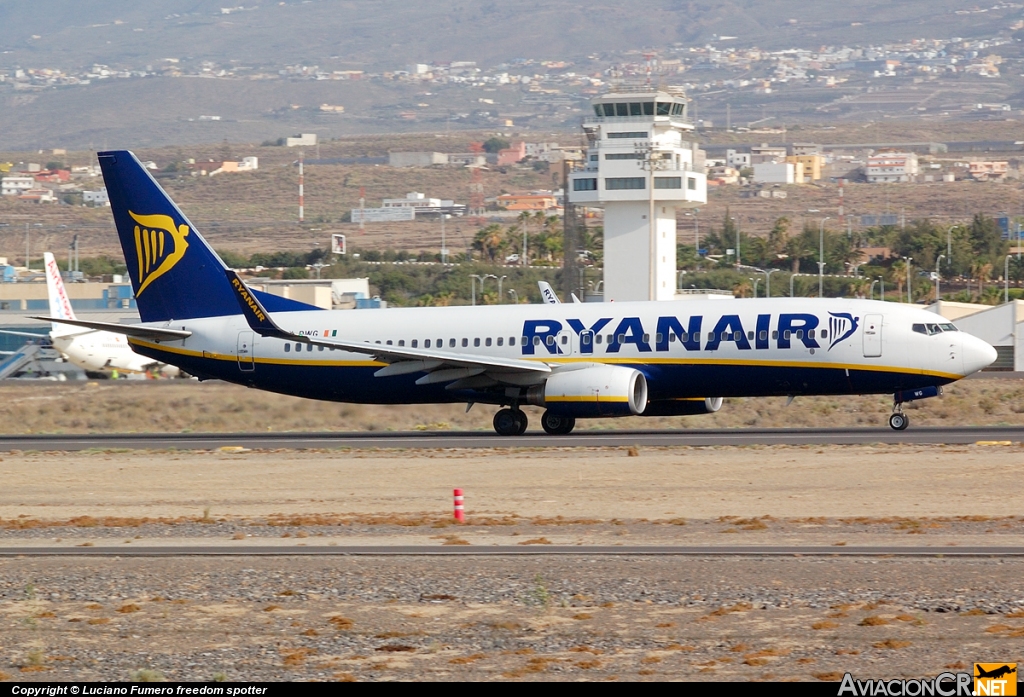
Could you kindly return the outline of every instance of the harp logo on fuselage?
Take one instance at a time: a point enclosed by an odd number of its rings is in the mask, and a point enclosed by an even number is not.
[[[176,225],[172,217],[163,214],[139,215],[129,210],[129,215],[135,220],[134,235],[137,263],[138,289],[135,296],[141,295],[152,282],[172,269],[183,257],[188,246],[186,238],[190,231],[187,225]]]

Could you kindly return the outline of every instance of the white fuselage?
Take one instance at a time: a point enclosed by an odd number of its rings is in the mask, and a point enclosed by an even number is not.
[[[129,345],[125,336],[104,331],[87,331],[82,333],[61,335],[51,337],[54,346],[72,363],[88,371],[107,371],[112,370],[141,373],[158,367],[158,363],[151,358],[135,353]],[[179,372],[176,367],[170,366],[170,374],[175,375]],[[163,373],[168,374],[167,366],[163,366]]]
[[[439,351],[449,354],[542,361],[555,372],[596,364],[626,365],[645,372],[653,399],[784,394],[833,394],[882,393],[955,381],[992,363],[994,351],[987,343],[959,331],[940,317],[916,307],[867,300],[774,298],[747,300],[538,305],[392,309],[376,311],[317,311],[276,313],[275,318],[284,330],[311,337]],[[282,392],[342,401],[395,402],[464,401],[466,396],[448,395],[397,377],[371,377],[384,364],[364,354],[255,335],[241,315],[153,324],[193,332],[186,340],[157,342],[130,340],[141,352],[192,372]]]

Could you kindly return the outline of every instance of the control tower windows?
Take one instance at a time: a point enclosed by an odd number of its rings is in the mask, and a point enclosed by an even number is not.
[[[682,177],[655,177],[654,182],[654,189],[682,189]]]
[[[664,102],[657,102],[657,116],[669,116],[671,112],[672,103]]]
[[[616,116],[620,116],[624,117],[629,116],[628,105],[627,103],[620,103],[615,105],[616,111]]]
[[[644,139],[648,138],[648,132],[644,131],[632,131],[630,132],[613,132],[607,133],[607,138],[612,139]]]
[[[614,177],[605,179],[605,186],[606,190],[641,190],[646,188],[644,177]]]

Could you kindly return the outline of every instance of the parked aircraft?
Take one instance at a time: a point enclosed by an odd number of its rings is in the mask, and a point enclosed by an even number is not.
[[[53,319],[50,337],[53,344],[70,362],[86,370],[95,371],[106,371],[143,372],[157,370],[168,376],[176,376],[180,372],[177,367],[134,352],[123,333],[85,328],[68,324],[60,320],[77,320],[72,308],[53,253],[45,252],[44,257],[50,312]]]
[[[872,394],[894,394],[890,425],[897,430],[908,426],[902,403],[939,394],[941,387],[987,366],[997,358],[994,348],[923,309],[868,300],[779,298],[718,301],[596,303],[388,309],[379,311],[328,311],[250,289],[228,268],[130,151],[99,152],[99,159],[143,324],[127,326],[56,318],[67,324],[124,333],[137,353],[178,366],[201,379],[220,379],[265,390],[323,400],[378,404],[479,403],[499,406],[492,423],[500,435],[522,434],[527,428],[524,404],[546,407],[540,425],[550,434],[568,434],[580,417],[692,415],[717,411],[724,397]]]

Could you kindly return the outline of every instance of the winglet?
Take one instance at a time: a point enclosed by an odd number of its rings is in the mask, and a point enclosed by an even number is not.
[[[273,320],[267,311],[253,293],[238,276],[236,272],[230,269],[225,270],[229,283],[235,295],[244,317],[252,330],[262,336],[302,341],[307,338],[295,335],[280,328]]]

